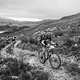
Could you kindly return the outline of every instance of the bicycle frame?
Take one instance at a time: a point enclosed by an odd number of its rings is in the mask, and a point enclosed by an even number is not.
[[[51,56],[53,49],[49,50],[50,49],[45,49],[45,50],[47,53],[47,58],[45,58],[45,62],[44,62],[45,64],[46,60],[48,60]],[[44,55],[46,55],[45,52]]]

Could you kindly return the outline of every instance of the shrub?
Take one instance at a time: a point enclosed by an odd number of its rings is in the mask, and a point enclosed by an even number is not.
[[[74,63],[70,63],[72,64],[68,64],[66,67],[67,70],[73,75],[80,74],[80,67],[79,69],[78,64]]]
[[[72,40],[68,39],[67,38],[65,43],[64,41],[64,46],[71,47],[75,42]]]
[[[33,68],[30,64],[29,66],[29,63],[25,64],[21,61],[16,60],[18,59],[7,58],[5,59],[3,59],[1,65],[3,66],[0,66],[0,78],[3,80],[36,80],[34,79],[39,80],[48,80],[48,73],[44,72],[39,69],[36,68],[36,70],[34,66]],[[14,76],[14,77],[13,79],[12,76]],[[17,78],[14,78],[16,77],[17,75]],[[4,68],[4,66],[5,66],[5,67]]]
[[[63,36],[63,32],[59,31],[54,33],[55,37],[62,36]]]

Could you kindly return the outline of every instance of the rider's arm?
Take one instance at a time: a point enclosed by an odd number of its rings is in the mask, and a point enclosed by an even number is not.
[[[52,40],[51,43],[51,44],[55,45],[56,43],[55,44]]]
[[[56,47],[52,45],[51,44],[50,49],[54,49]]]
[[[44,45],[45,45],[45,44],[43,39],[41,43]]]

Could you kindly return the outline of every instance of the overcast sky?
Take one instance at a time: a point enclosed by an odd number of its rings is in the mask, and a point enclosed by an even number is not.
[[[21,18],[26,19],[26,18],[29,19],[36,19],[34,20],[43,19],[57,19],[62,17],[62,16],[74,14],[80,12],[80,0],[0,0],[0,17],[8,17],[16,19],[23,19]]]

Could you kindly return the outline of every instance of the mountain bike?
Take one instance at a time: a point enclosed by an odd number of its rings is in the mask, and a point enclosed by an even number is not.
[[[44,49],[43,51],[43,49],[39,51],[38,56],[39,60],[43,65],[48,59],[49,61],[49,62],[51,66],[53,69],[57,69],[60,68],[61,64],[61,60],[59,54],[58,54],[54,52],[54,48],[51,49],[47,48],[49,49]]]

